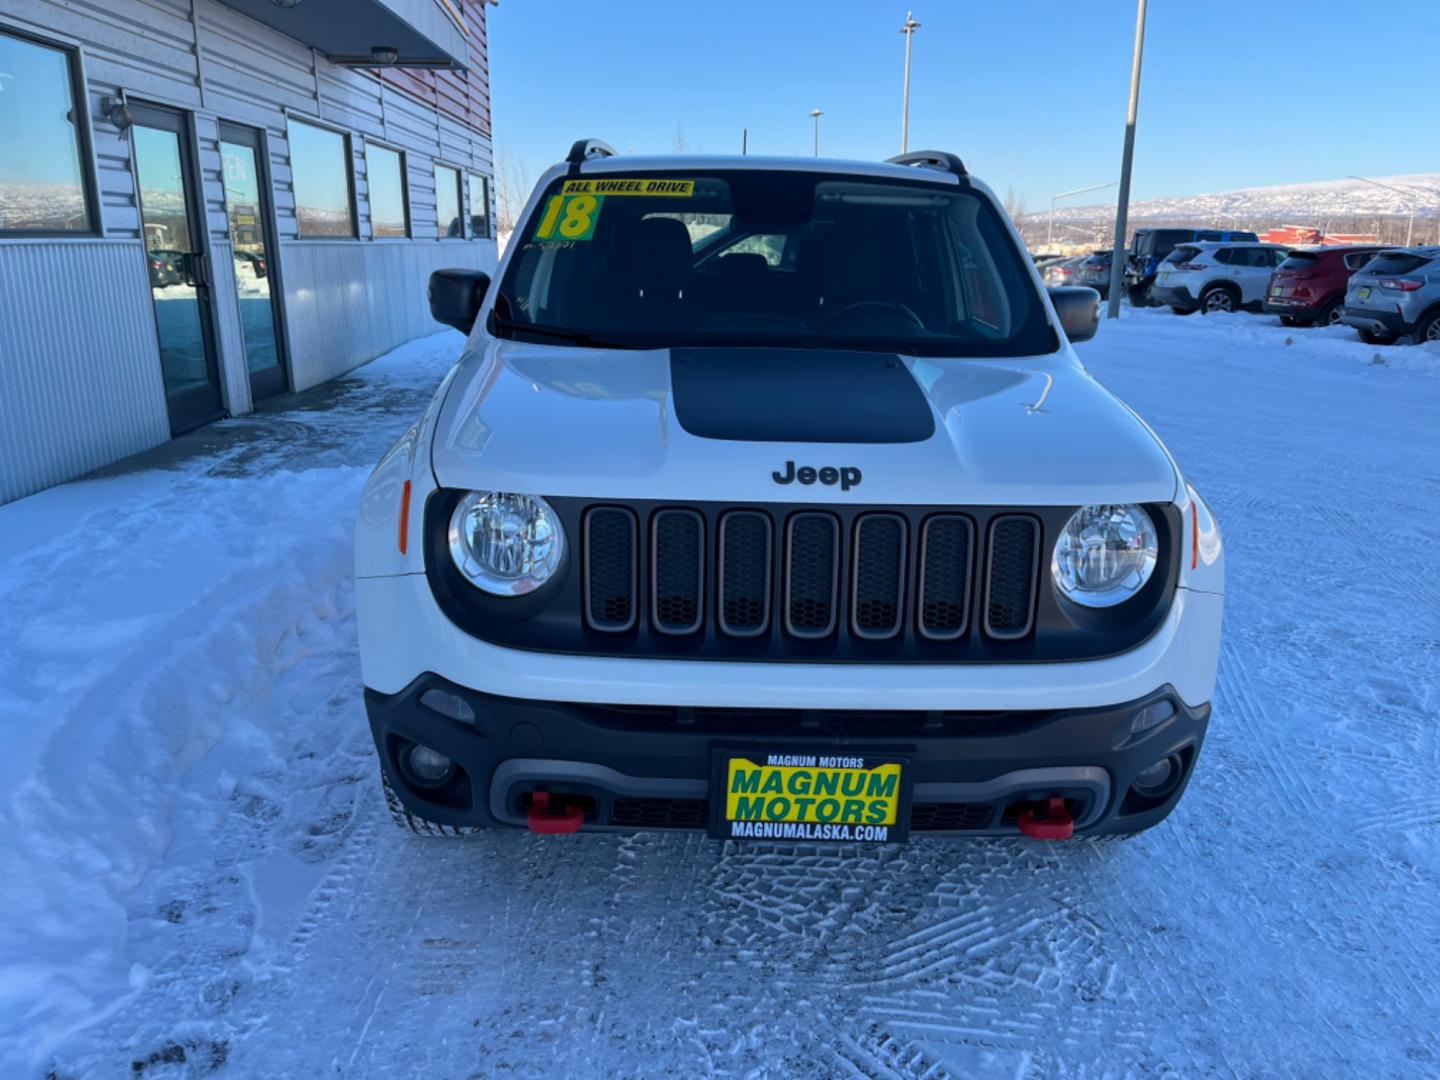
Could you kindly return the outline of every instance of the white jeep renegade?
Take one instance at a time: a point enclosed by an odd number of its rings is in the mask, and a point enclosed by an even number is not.
[[[426,413],[378,465],[360,503],[356,577],[365,699],[392,810],[400,824],[428,833],[511,825],[542,831],[692,829],[727,838],[895,842],[911,834],[1067,836],[1137,832],[1164,819],[1183,794],[1205,735],[1217,665],[1223,593],[1222,541],[1210,512],[1149,428],[1086,373],[1071,347],[1098,327],[1098,296],[1087,288],[1045,289],[994,195],[950,153],[917,152],[879,163],[745,157],[619,158],[600,142],[583,141],[539,182],[496,274],[441,270],[430,281],[431,312],[469,338]]]

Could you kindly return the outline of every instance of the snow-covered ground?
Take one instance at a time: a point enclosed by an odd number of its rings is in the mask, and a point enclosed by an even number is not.
[[[1271,319],[1133,312],[1080,349],[1087,365],[1156,427],[1218,511],[1230,548],[1226,638],[1212,730],[1188,797],[1165,825],[1125,844],[916,841],[893,850],[722,844],[687,835],[541,837],[503,831],[462,842],[415,839],[387,820],[360,698],[349,571],[353,504],[371,464],[417,412],[459,347],[456,334],[415,342],[299,408],[229,422],[155,456],[154,465],[56,489],[0,509],[0,1077],[51,1077],[639,1075],[910,1076],[1435,1075],[1440,1069],[1433,987],[1440,960],[1440,577],[1440,350],[1362,347],[1346,330],[1284,331]]]

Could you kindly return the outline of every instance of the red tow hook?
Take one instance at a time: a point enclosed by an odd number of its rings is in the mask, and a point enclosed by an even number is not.
[[[576,804],[560,808],[558,812],[550,812],[550,792],[538,790],[532,792],[530,805],[527,812],[527,825],[532,832],[543,834],[569,834],[580,830],[584,816],[582,809]]]
[[[1032,804],[1018,814],[1018,827],[1024,835],[1036,840],[1062,840],[1071,838],[1073,834],[1074,821],[1066,808],[1064,799],[1060,797],[1052,797],[1044,801],[1043,808],[1045,812],[1044,818],[1037,816],[1037,804]]]

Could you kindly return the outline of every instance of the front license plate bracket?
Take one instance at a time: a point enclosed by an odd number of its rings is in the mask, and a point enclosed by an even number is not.
[[[713,751],[710,808],[710,833],[715,838],[825,842],[897,843],[908,839],[913,784],[909,757],[903,753],[837,749],[725,747]]]

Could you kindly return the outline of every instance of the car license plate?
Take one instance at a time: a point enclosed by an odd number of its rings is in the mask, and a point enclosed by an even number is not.
[[[1163,272],[1159,274],[1159,279],[1162,281],[1167,280],[1169,276],[1169,272]]]
[[[906,757],[837,752],[724,750],[717,753],[711,790],[722,794],[712,800],[712,835],[720,838],[881,843],[902,841],[907,838],[910,812],[910,777]]]
[[[1277,286],[1271,289],[1271,295],[1275,297],[1285,297],[1289,295],[1290,290]]]
[[[1359,288],[1357,294],[1359,299],[1363,300],[1368,299],[1371,294],[1372,288],[1367,286]]]

